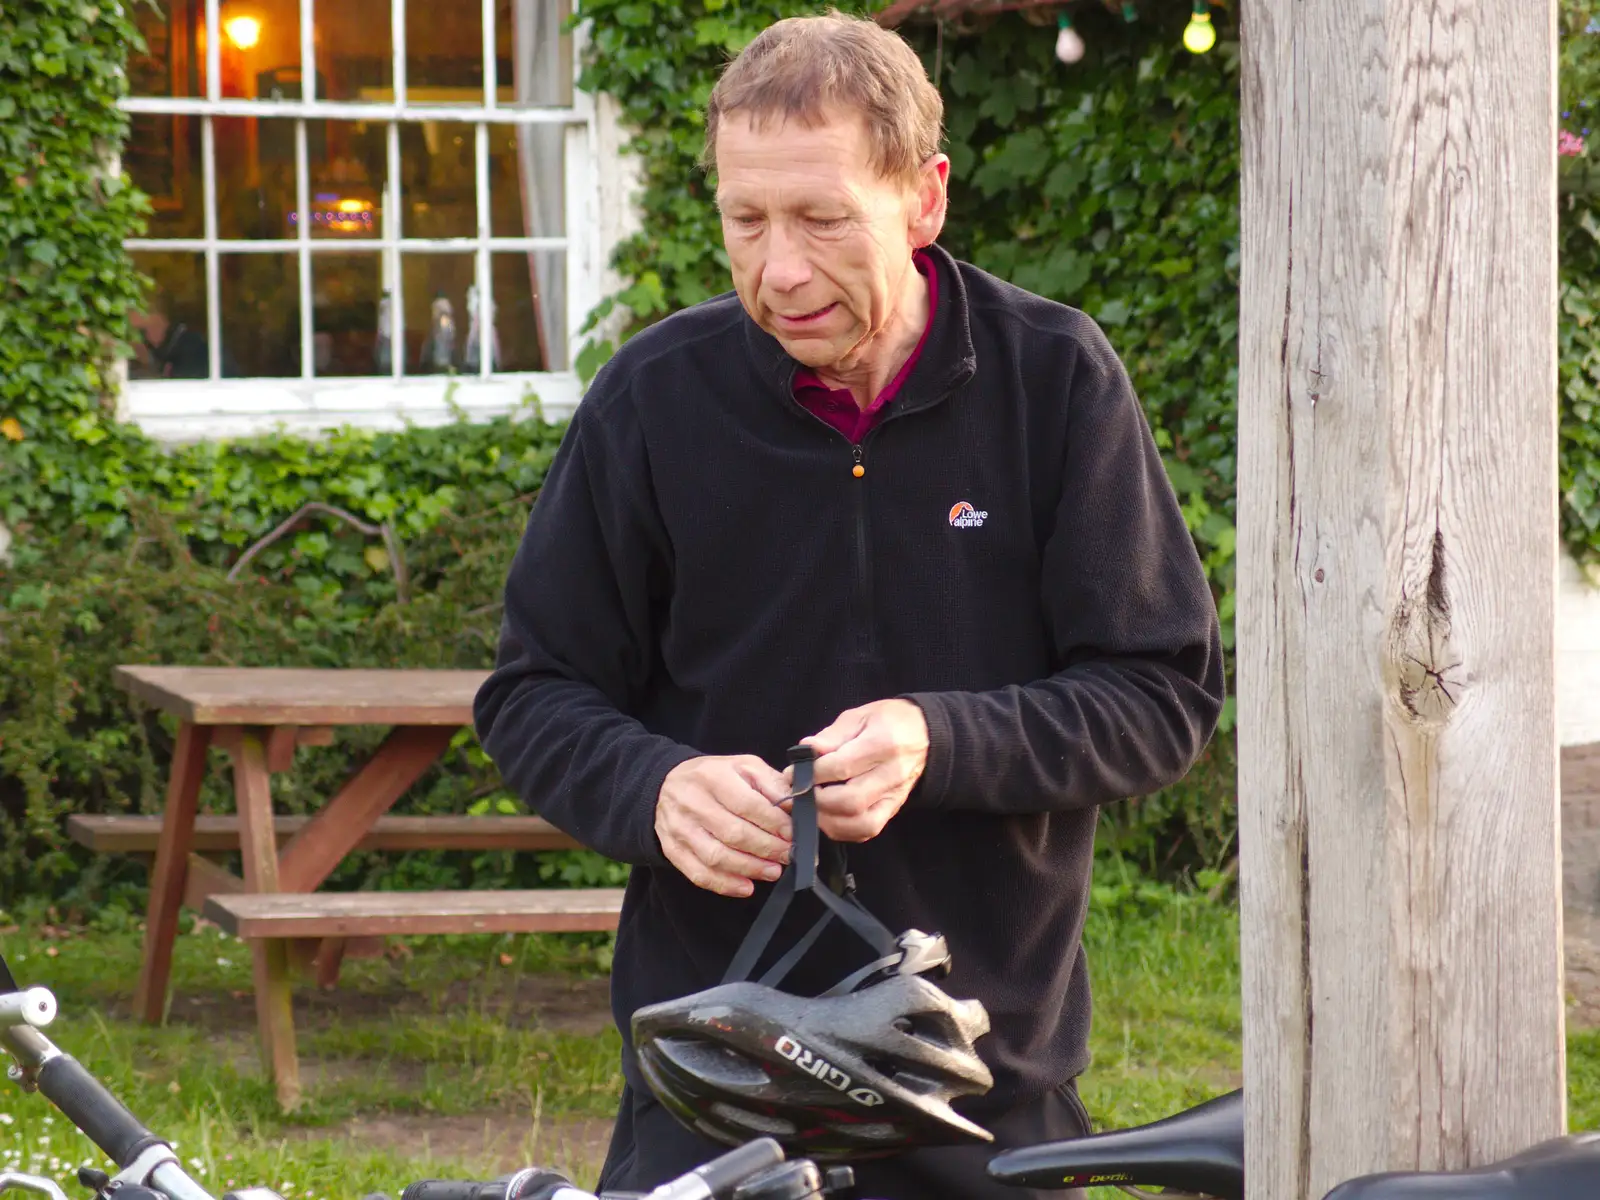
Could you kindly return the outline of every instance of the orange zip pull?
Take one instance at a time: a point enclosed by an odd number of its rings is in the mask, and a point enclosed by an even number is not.
[[[865,469],[862,461],[863,455],[863,448],[859,445],[853,445],[852,449],[854,461],[854,465],[852,468],[852,474],[855,478],[859,479],[863,477],[865,473]]]

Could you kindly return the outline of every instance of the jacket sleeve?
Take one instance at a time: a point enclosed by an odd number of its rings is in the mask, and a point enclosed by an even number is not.
[[[1101,331],[1088,319],[1067,384],[1067,420],[1061,491],[1041,561],[1041,603],[1052,641],[1057,671],[1045,679],[990,691],[909,693],[926,717],[930,740],[927,764],[910,801],[912,806],[1014,813],[1075,809],[1147,794],[1180,780],[1213,734],[1225,696],[1219,621],[1202,566],[1127,372]]]
[[[567,432],[535,504],[508,575],[496,668],[475,696],[475,732],[508,786],[532,809],[581,842],[617,862],[660,865],[665,862],[654,832],[654,811],[661,784],[670,769],[697,754],[693,749],[649,731],[630,715],[655,660],[655,614],[667,591],[670,568],[667,538],[655,507],[643,441],[631,409],[585,399]]]

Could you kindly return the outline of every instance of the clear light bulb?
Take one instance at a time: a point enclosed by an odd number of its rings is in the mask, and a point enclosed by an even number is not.
[[[1055,55],[1063,64],[1073,64],[1082,60],[1087,49],[1082,38],[1071,25],[1066,15],[1062,14],[1059,19],[1059,27],[1055,47]]]
[[[224,23],[224,30],[230,39],[240,50],[247,50],[256,46],[259,41],[262,27],[259,19],[251,16],[235,16]]]
[[[1216,31],[1208,9],[1204,3],[1198,3],[1193,12],[1190,21],[1183,34],[1183,45],[1194,54],[1204,54],[1213,48],[1216,42]]]

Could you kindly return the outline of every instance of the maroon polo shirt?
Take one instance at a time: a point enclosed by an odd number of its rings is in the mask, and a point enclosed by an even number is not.
[[[860,409],[849,389],[831,389],[810,369],[802,367],[795,374],[793,387],[796,400],[815,415],[839,431],[854,444],[859,444],[881,417],[920,357],[937,309],[938,289],[938,273],[925,251],[919,250],[914,254],[914,265],[927,281],[929,294],[928,321],[913,352],[892,379],[865,410]]]

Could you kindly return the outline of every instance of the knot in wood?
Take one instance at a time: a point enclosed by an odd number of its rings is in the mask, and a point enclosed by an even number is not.
[[[1421,596],[1403,595],[1390,620],[1384,667],[1390,702],[1408,723],[1429,728],[1445,725],[1459,703],[1464,683],[1450,674],[1462,666],[1451,640],[1450,604],[1446,588],[1443,532],[1436,531],[1429,573]]]

